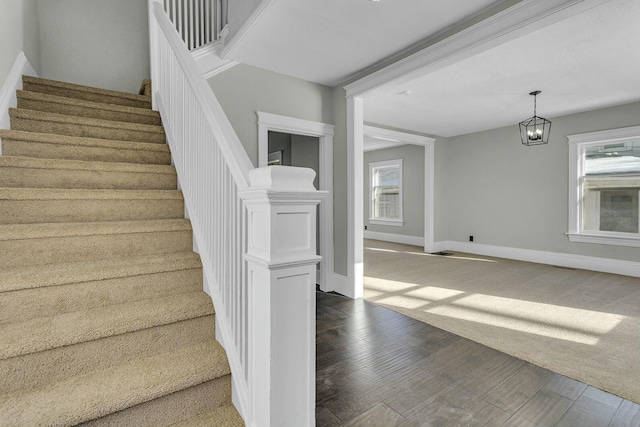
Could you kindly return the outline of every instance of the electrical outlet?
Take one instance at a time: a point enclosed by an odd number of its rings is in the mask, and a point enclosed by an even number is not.
[[[469,241],[472,242],[474,241],[474,236],[472,235],[469,236]]]
[[[364,228],[364,230],[367,230],[367,225],[365,225]]]

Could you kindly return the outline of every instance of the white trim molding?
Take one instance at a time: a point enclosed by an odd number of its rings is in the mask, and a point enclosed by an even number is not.
[[[634,247],[640,247],[640,233],[624,233],[593,230],[585,230],[584,217],[584,185],[586,149],[591,146],[598,145],[627,143],[640,141],[640,126],[627,127],[579,134],[567,135],[569,146],[569,165],[568,230],[567,237],[572,242],[611,245]]]
[[[364,125],[364,137],[377,139],[396,143],[404,145],[418,145],[424,147],[425,189],[424,228],[424,240],[422,245],[425,252],[434,252],[434,232],[435,176],[435,138],[399,131],[386,129],[370,125]],[[348,167],[352,166],[348,163]]]
[[[16,91],[22,89],[22,76],[27,75],[37,77],[37,73],[26,57],[22,50],[17,56],[11,69],[0,90],[0,129],[9,129],[10,125],[9,108],[15,108],[17,105],[17,98]]]
[[[616,259],[595,257],[571,254],[526,249],[453,241],[446,241],[442,242],[437,242],[436,246],[441,250],[447,250],[494,257],[544,264],[555,266],[588,270],[636,277],[640,277],[640,262],[629,261]]]
[[[268,135],[269,131],[281,132],[291,134],[317,137],[319,141],[319,190],[330,192],[320,203],[319,208],[320,239],[319,241],[320,253],[323,259],[320,264],[319,283],[322,290],[326,292],[334,291],[331,278],[334,274],[334,246],[333,223],[333,145],[334,129],[333,125],[258,111],[256,113],[258,117],[258,167],[264,167],[268,165]]]
[[[231,39],[227,40],[225,38],[225,45],[220,54],[221,59],[227,59],[238,48],[242,41],[251,31],[255,25],[259,22],[262,17],[275,2],[275,0],[261,0],[256,8],[244,23],[239,30],[235,33]]]
[[[372,218],[368,218],[369,223],[375,225],[392,226],[401,227],[404,225],[404,221],[402,220],[386,219],[376,218],[378,219]]]
[[[391,233],[378,232],[365,230],[363,233],[364,238],[369,239],[397,243],[410,245],[422,247],[424,242],[424,238],[416,236],[403,235]]]
[[[219,40],[194,50],[191,52],[199,67],[206,80],[239,64],[238,62],[231,60],[220,58],[219,51],[222,41]]]
[[[376,72],[370,74],[344,87],[348,97],[367,97],[382,89],[396,86],[470,57],[530,33],[606,2],[606,0],[524,0],[445,39],[435,43]]]
[[[329,286],[335,292],[348,297],[350,291],[348,279],[346,276],[341,275],[337,273],[334,273],[331,278],[331,282]]]

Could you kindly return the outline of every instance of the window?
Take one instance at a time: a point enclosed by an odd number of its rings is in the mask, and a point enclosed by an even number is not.
[[[388,161],[369,163],[370,179],[370,192],[371,196],[369,221],[371,224],[401,226],[403,225],[402,206],[402,159]]]
[[[570,147],[570,170],[569,239],[576,242],[593,243],[640,247],[640,226],[639,222],[640,202],[640,126],[568,136]]]

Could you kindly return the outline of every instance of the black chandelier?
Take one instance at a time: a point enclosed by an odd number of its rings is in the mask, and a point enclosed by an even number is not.
[[[536,116],[536,97],[542,92],[538,90],[530,93],[530,95],[534,96],[534,116],[519,123],[522,144],[528,146],[546,144],[548,143],[549,133],[550,133],[551,121],[542,117]]]

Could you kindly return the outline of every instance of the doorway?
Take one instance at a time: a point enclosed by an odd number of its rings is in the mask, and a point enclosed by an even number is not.
[[[317,245],[317,253],[323,258],[319,265],[317,280],[321,290],[327,292],[335,290],[333,237],[333,145],[334,125],[304,120],[262,112],[257,112],[258,118],[258,167],[264,167],[270,164],[276,164],[308,167],[316,170],[316,177],[314,183],[316,189],[329,192],[328,196],[321,201],[318,208]],[[289,152],[285,151],[290,145]]]
[[[319,190],[320,171],[319,168],[320,155],[319,146],[319,138],[314,136],[302,135],[272,131],[268,131],[268,165],[292,166],[309,168],[315,171],[316,175],[313,184],[316,190]],[[320,223],[320,207],[318,204],[316,215],[316,254],[320,255],[320,234],[322,226]],[[316,284],[320,284],[320,263],[317,267]]]

